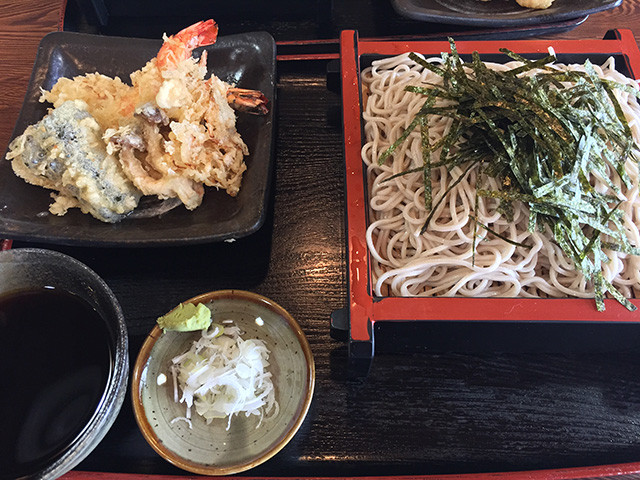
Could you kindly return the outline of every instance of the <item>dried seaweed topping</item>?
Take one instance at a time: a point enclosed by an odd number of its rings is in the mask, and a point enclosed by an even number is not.
[[[500,51],[522,64],[504,71],[489,68],[475,51],[470,62],[463,62],[450,38],[451,53],[442,53],[440,65],[432,64],[412,52],[412,60],[442,77],[442,85],[407,86],[405,90],[425,96],[425,102],[407,129],[379,158],[380,165],[404,142],[416,127],[420,127],[424,165],[393,176],[422,171],[425,190],[425,204],[429,212],[421,232],[426,231],[434,213],[447,194],[472,169],[479,168],[477,196],[498,199],[500,213],[509,216],[515,202],[524,202],[529,208],[529,229],[548,230],[567,256],[595,287],[595,299],[598,310],[604,310],[604,299],[607,293],[631,311],[636,307],[603,277],[602,265],[609,261],[605,250],[614,250],[636,255],[640,253],[640,246],[631,245],[625,233],[619,190],[611,178],[616,174],[626,187],[631,183],[624,166],[629,159],[637,162],[638,149],[614,90],[620,89],[640,98],[638,89],[601,78],[588,60],[584,65],[584,71],[562,70],[553,67],[554,55],[532,61],[504,48]],[[463,172],[438,199],[431,199],[431,169],[444,165],[449,169],[462,165]],[[428,120],[431,115],[451,117],[452,124],[443,138],[431,145],[428,135]],[[503,188],[495,191],[482,188],[485,177],[494,177]],[[610,191],[606,194],[598,193],[590,182],[595,177],[605,183]],[[479,227],[495,234],[489,227],[477,222],[477,211],[472,217],[475,233]],[[439,150],[438,161],[432,161],[432,153]]]

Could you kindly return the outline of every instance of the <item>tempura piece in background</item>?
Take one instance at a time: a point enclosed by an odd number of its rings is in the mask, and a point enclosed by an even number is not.
[[[549,8],[552,4],[554,0],[515,0],[519,5],[526,8],[539,9],[545,9]]]

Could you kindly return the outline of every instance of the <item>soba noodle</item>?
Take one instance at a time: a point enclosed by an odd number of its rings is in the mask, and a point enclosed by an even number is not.
[[[419,233],[429,212],[425,208],[422,172],[405,174],[385,182],[390,176],[423,165],[420,132],[417,128],[383,165],[378,165],[378,158],[406,129],[424,102],[424,96],[404,90],[404,86],[443,82],[438,75],[418,65],[405,55],[378,60],[362,72],[362,84],[366,102],[363,114],[365,125],[365,143],[362,149],[362,158],[366,165],[370,200],[370,222],[366,238],[371,256],[374,294],[384,296],[561,297],[594,297],[594,288],[574,266],[549,234],[528,230],[529,211],[525,204],[514,205],[513,220],[509,221],[497,211],[498,201],[488,198],[478,197],[477,220],[495,232],[518,243],[530,245],[529,249],[509,243],[475,226],[470,216],[475,214],[477,169],[471,169],[440,205],[425,233]],[[606,250],[611,261],[603,265],[603,274],[625,297],[633,297],[640,286],[640,257]],[[627,189],[614,174],[611,179],[621,190],[624,200],[620,207],[625,213],[625,228],[631,244],[640,246],[640,200],[638,196],[639,173],[637,164],[630,159],[625,166],[634,187]],[[615,91],[635,139],[640,144],[640,108],[635,97],[626,92]],[[465,170],[459,166],[449,172],[444,166],[432,169],[432,194],[434,203]],[[610,58],[602,67],[594,66],[600,76],[638,88],[638,84],[615,70],[614,60]],[[430,142],[434,143],[447,132],[453,120],[432,115],[429,119]],[[511,61],[507,64],[490,64],[490,68],[507,70],[519,64]],[[585,70],[582,65],[555,65],[558,69]],[[592,179],[600,192],[608,191],[608,187],[597,179]],[[486,188],[499,189],[495,182]],[[432,152],[434,162],[439,154]],[[441,62],[440,57],[428,61]]]

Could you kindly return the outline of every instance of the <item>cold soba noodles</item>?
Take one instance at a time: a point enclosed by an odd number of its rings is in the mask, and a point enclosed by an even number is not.
[[[402,134],[425,103],[425,95],[406,91],[405,86],[416,85],[428,88],[443,84],[442,77],[404,55],[378,60],[361,73],[364,103],[365,143],[362,149],[362,158],[366,165],[370,205],[370,220],[366,238],[372,260],[371,264],[373,293],[380,296],[557,297],[594,297],[594,286],[566,255],[547,228],[529,229],[529,204],[521,201],[513,202],[512,218],[500,212],[498,199],[476,195],[476,185],[479,180],[484,191],[497,191],[504,187],[503,180],[461,163],[450,168],[434,166],[430,171],[431,204],[435,211],[425,230],[421,231],[430,212],[425,205],[424,164],[420,127],[413,128],[406,140],[380,165],[379,158]],[[630,246],[640,247],[638,183],[638,165],[632,153],[622,165],[630,180],[627,187],[614,171],[607,179],[592,175],[588,179],[598,193],[615,196],[624,215],[621,224]],[[602,276],[625,297],[631,298],[640,286],[640,257],[602,247],[609,261],[601,264]],[[628,86],[614,91],[636,144],[640,141],[640,109],[633,91],[638,89],[637,83],[616,71],[614,61],[611,57],[601,67],[593,66],[598,76]],[[454,122],[451,116],[432,114],[428,116],[428,142],[433,145],[446,135]],[[485,64],[491,69],[505,71],[523,63],[510,62],[506,64]],[[585,72],[585,66],[552,64],[554,69]],[[431,152],[430,162],[435,165],[440,159],[440,149]],[[437,57],[427,60],[442,68],[443,58]],[[435,105],[450,105],[456,102],[437,98]],[[518,75],[532,75],[527,71]]]

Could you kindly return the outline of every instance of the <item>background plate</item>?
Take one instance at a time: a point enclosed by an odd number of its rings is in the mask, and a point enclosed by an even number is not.
[[[491,0],[487,1],[475,0],[391,0],[394,7],[399,14],[416,20],[459,25],[468,25],[500,28],[558,22],[584,16],[619,6],[623,0],[586,0],[577,2],[570,0],[555,0],[551,7],[541,10],[527,9],[520,6],[513,0]]]
[[[256,231],[264,222],[272,168],[273,146],[273,124],[275,105],[275,41],[266,31],[219,37],[217,43],[197,50],[208,50],[208,68],[220,78],[240,87],[261,90],[269,100],[269,113],[265,117],[239,113],[237,127],[250,151],[241,189],[237,197],[231,197],[223,191],[207,188],[202,205],[190,212],[181,205],[170,210],[157,201],[145,202],[141,211],[117,224],[106,224],[73,208],[62,218],[48,213],[50,201],[49,190],[27,184],[13,173],[9,162],[0,160],[0,237],[70,245],[141,246],[193,244],[243,237]],[[25,99],[13,133],[13,138],[22,133],[27,126],[41,120],[50,104],[39,103],[40,88],[50,89],[59,78],[97,72],[110,76],[119,76],[128,83],[130,73],[140,68],[156,54],[161,44],[160,40],[112,37],[64,32],[54,32],[44,37],[40,45]]]

